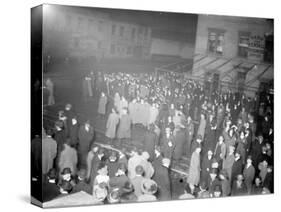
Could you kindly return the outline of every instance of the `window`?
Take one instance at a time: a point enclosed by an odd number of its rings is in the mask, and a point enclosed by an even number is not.
[[[133,41],[135,38],[136,29],[134,28],[133,27],[131,37]]]
[[[124,26],[121,26],[120,29],[119,35],[122,37],[124,33]]]
[[[248,52],[250,36],[251,33],[249,32],[239,32],[239,36],[238,49],[238,56],[240,57],[247,58],[248,56]]]
[[[113,43],[111,46],[111,51],[110,49],[111,53],[111,54],[115,54],[115,45]]]
[[[116,25],[112,25],[112,35],[114,35],[116,30]]]
[[[208,40],[208,52],[211,53],[218,55],[223,55],[224,37],[225,31],[220,29],[209,29]]]

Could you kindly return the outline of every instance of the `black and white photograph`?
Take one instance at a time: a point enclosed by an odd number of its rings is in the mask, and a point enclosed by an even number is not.
[[[200,199],[261,195],[274,195],[274,19],[265,17],[248,17],[197,13],[120,9],[52,4],[43,4],[31,9],[31,176],[31,202],[44,208],[76,206],[152,202],[196,199],[200,205]]]

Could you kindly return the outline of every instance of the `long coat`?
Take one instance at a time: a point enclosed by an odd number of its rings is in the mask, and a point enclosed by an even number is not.
[[[175,139],[173,135],[171,135],[168,139],[165,135],[161,140],[160,145],[161,152],[165,158],[167,158],[172,159],[173,153],[175,146]]]
[[[232,168],[231,178],[231,182],[235,181],[235,177],[236,178],[238,174],[242,174],[243,171],[242,166],[243,166],[241,158],[240,159],[234,162]]]
[[[206,120],[205,119],[201,119],[199,125],[197,132],[197,135],[201,135],[202,136],[202,140],[204,140],[205,132],[206,124]]]
[[[121,139],[124,138],[130,138],[131,136],[131,120],[129,115],[127,114],[123,114],[120,119],[120,121],[117,133],[117,138]]]
[[[115,113],[111,113],[108,118],[106,125],[106,132],[105,134],[107,137],[112,139],[116,137],[116,129],[119,122],[119,116]]]
[[[233,154],[229,155],[229,153],[223,161],[223,169],[225,169],[227,173],[229,178],[231,178],[232,174],[232,167],[234,163],[235,159],[234,155]]]
[[[86,131],[85,127],[84,125],[80,127],[78,135],[79,139],[79,144],[78,149],[79,159],[80,165],[85,166],[86,166],[86,158],[90,148],[90,146],[94,136],[94,131],[92,127],[90,127],[89,131]]]
[[[102,115],[105,115],[106,113],[107,98],[107,96],[101,96],[99,100],[98,109],[98,113]]]
[[[153,166],[155,170],[155,173],[152,178],[157,184],[158,187],[157,198],[158,199],[161,201],[171,200],[171,182],[169,173],[169,169],[163,166],[162,163],[162,157],[157,157],[152,163]]]
[[[158,138],[155,132],[147,131],[144,136],[144,151],[148,152],[150,156],[150,160],[152,161],[154,160],[155,152],[154,153],[155,149],[155,146],[157,142],[157,138]]]
[[[53,168],[53,163],[57,153],[57,144],[55,140],[50,137],[47,137],[42,139],[42,172],[43,174],[47,174],[50,169]]]
[[[194,133],[194,125],[191,121],[191,123],[187,124],[186,129],[186,138],[185,151],[189,159],[191,155],[191,145]]]
[[[185,129],[183,129],[181,128],[180,130],[176,132],[175,139],[175,146],[173,154],[173,159],[177,160],[181,159],[182,156],[185,150],[184,148],[186,141],[186,136]]]
[[[212,160],[213,162],[212,157],[209,159],[207,154],[206,154],[203,159],[202,161],[201,168],[200,181],[201,183],[204,182],[207,184],[208,182],[209,174],[211,170]]]
[[[251,165],[248,167],[246,166],[248,165],[246,165],[243,171],[243,175],[245,180],[245,183],[248,193],[251,193],[251,189],[252,189],[253,182],[255,175],[255,167],[254,169],[253,165]]]
[[[200,154],[198,154],[195,150],[192,154],[190,164],[189,171],[189,175],[187,181],[187,183],[194,185],[197,185],[199,183],[200,179]]]
[[[61,152],[59,160],[59,164],[60,172],[65,168],[70,168],[73,175],[75,175],[76,171],[77,164],[78,160],[77,155],[77,151],[73,148],[72,148],[67,145],[65,145],[65,149]]]

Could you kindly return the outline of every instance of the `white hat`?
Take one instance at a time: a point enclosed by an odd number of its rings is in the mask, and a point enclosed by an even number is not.
[[[162,161],[163,166],[164,166],[168,168],[170,165],[170,159],[167,158],[163,158]]]

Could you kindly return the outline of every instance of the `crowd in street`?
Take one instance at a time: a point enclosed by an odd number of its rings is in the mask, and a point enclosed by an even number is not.
[[[98,102],[97,112],[99,117],[106,120],[105,132],[106,142],[120,151],[103,148],[95,144],[95,130],[90,122],[79,123],[76,112],[71,104],[67,104],[64,110],[58,112],[58,119],[54,127],[44,126],[42,141],[38,136],[32,141],[34,165],[40,156],[36,155],[36,149],[38,142],[42,142],[42,171],[44,181],[43,190],[43,201],[47,201],[77,192],[83,191],[93,196],[97,202],[108,203],[166,200],[172,200],[170,169],[174,162],[181,162],[183,158],[188,158],[189,166],[185,184],[185,192],[177,198],[180,199],[218,197],[273,193],[273,149],[274,144],[273,133],[273,97],[267,93],[250,98],[242,92],[223,91],[206,88],[204,83],[186,78],[180,73],[164,73],[129,74],[125,73],[98,74],[92,73],[83,79],[82,88],[85,105],[93,96]],[[141,143],[142,148],[125,149],[122,143],[127,142],[132,142],[132,127],[140,127],[145,130]],[[50,105],[54,104],[53,93],[51,91]]]

